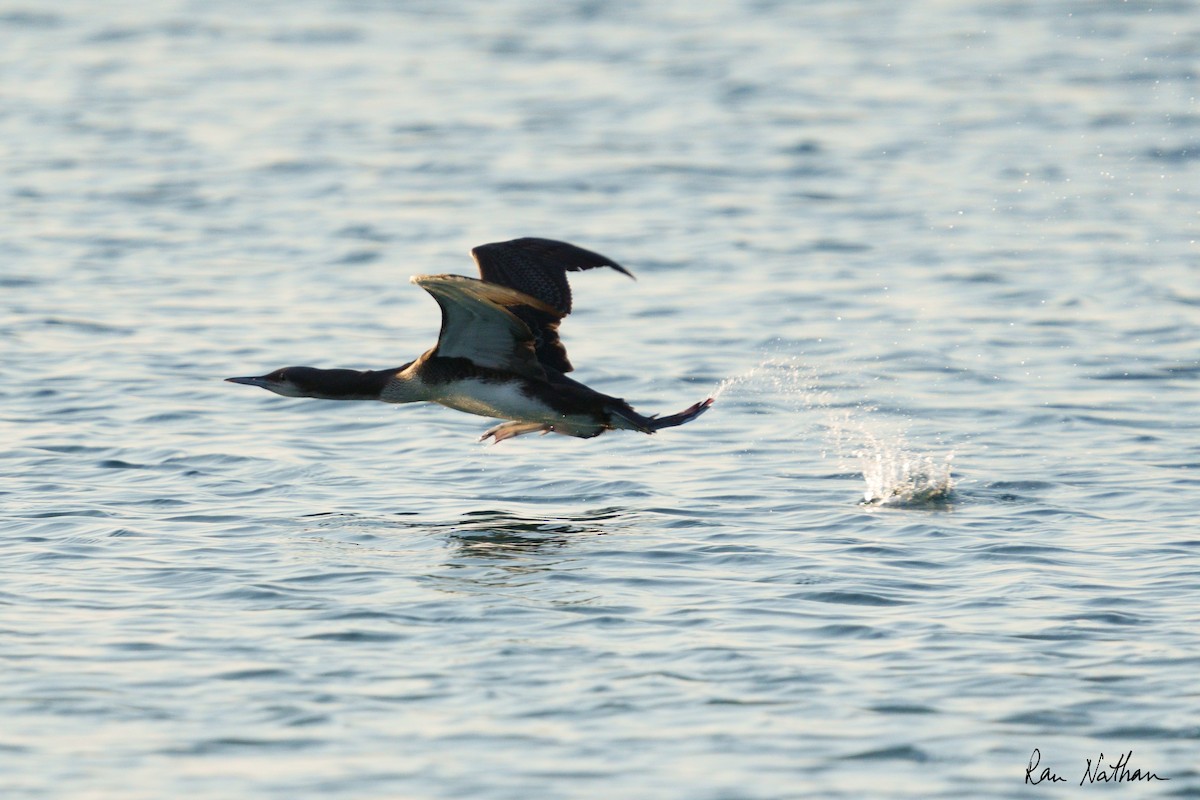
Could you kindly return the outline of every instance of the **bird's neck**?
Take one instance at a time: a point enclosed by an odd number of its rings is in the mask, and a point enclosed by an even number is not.
[[[384,395],[389,394],[392,385],[408,365],[399,368],[361,371],[345,369],[311,370],[317,375],[307,395],[321,399],[340,400],[368,400],[397,402]]]

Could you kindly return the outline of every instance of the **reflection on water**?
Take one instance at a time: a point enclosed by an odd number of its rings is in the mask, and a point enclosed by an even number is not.
[[[439,571],[434,577],[443,587],[455,591],[486,589],[490,591],[523,587],[543,599],[561,603],[586,602],[595,592],[575,587],[553,588],[553,584],[530,588],[538,573],[554,572],[556,579],[586,568],[580,545],[591,544],[585,541],[623,527],[622,513],[614,509],[605,510],[558,519],[536,518],[490,510],[470,512],[457,522],[428,526],[430,531],[443,536],[451,554],[443,563],[445,571]]]

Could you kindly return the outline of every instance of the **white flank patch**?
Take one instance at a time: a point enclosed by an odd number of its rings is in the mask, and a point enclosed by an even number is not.
[[[494,383],[473,379],[452,382],[433,400],[439,404],[468,413],[494,418],[551,424],[561,424],[565,418],[544,403],[522,393],[517,382]]]

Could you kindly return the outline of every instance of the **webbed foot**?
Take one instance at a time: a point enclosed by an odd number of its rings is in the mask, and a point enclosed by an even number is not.
[[[499,424],[489,429],[481,436],[479,441],[485,441],[490,438],[496,443],[525,434],[536,432],[547,433],[553,430],[551,426],[540,423],[522,422],[513,421]]]
[[[683,411],[663,417],[654,417],[651,422],[652,432],[665,428],[681,425],[694,419],[707,411],[713,404],[715,398],[709,398],[691,406]]]

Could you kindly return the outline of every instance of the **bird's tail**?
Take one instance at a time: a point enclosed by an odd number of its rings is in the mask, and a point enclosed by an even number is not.
[[[648,417],[639,414],[627,406],[621,409],[611,408],[609,410],[612,416],[626,423],[629,428],[650,434],[662,429],[682,425],[695,419],[708,410],[714,402],[714,398],[710,398],[699,402],[680,412],[666,416],[660,417],[656,415]]]

